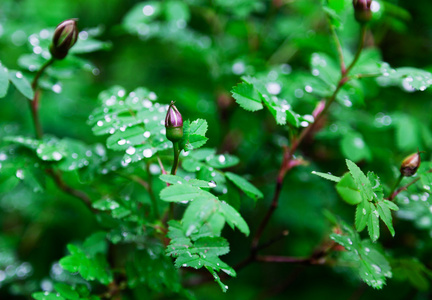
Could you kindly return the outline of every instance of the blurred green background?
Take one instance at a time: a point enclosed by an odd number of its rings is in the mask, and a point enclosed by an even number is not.
[[[246,199],[242,201],[241,211],[253,232],[271,201],[276,173],[281,159],[281,146],[287,143],[289,128],[276,125],[268,111],[247,112],[238,107],[229,93],[244,74],[277,79],[282,94],[300,115],[310,114],[319,99],[296,87],[309,69],[310,56],[315,52],[324,52],[336,58],[321,0],[275,0],[271,1],[227,0],[206,1],[202,0],[171,1],[91,0],[82,1],[2,0],[0,4],[0,61],[10,69],[21,70],[31,79],[24,56],[38,51],[29,37],[47,28],[52,29],[64,19],[78,18],[82,40],[87,35],[105,43],[95,52],[77,55],[77,62],[71,60],[59,65],[59,72],[46,79],[41,107],[41,119],[46,132],[55,136],[79,139],[89,144],[105,143],[105,137],[94,136],[86,121],[97,104],[98,93],[114,85],[119,85],[130,91],[142,85],[155,92],[163,104],[174,100],[186,119],[205,118],[209,124],[207,147],[216,147],[220,153],[229,152],[239,157],[241,162],[234,170],[240,174],[248,174],[249,178],[265,195],[265,199],[255,205]],[[372,79],[365,79],[362,89],[364,100],[347,107],[339,103],[333,107],[327,126],[317,137],[317,143],[305,143],[300,152],[311,164],[294,170],[286,177],[279,207],[265,234],[266,240],[286,229],[291,232],[288,237],[267,249],[265,253],[306,257],[332,230],[322,213],[324,208],[352,221],[353,209],[340,201],[332,185],[310,174],[313,169],[341,175],[346,169],[344,160],[353,150],[342,142],[347,133],[360,135],[369,148],[357,161],[367,170],[374,170],[387,185],[393,184],[400,159],[419,148],[430,152],[432,148],[430,91],[413,92],[402,86],[383,88]],[[38,193],[22,188],[0,195],[0,299],[29,299],[31,292],[50,289],[59,267],[57,261],[66,254],[66,243],[81,241],[98,228],[95,218],[82,204],[51,187],[51,194]],[[343,267],[254,263],[239,272],[237,278],[230,279],[228,295],[222,294],[216,284],[210,283],[191,288],[199,299],[314,299],[429,299],[428,288],[422,290],[408,281],[390,280],[381,292],[367,287]],[[432,70],[432,2],[428,0],[408,1],[374,1],[376,10],[365,44],[377,47],[383,59],[394,67],[409,66]],[[399,221],[396,230],[397,240],[385,235],[383,245],[396,256],[417,256],[427,266],[432,267],[430,255],[432,224],[418,224],[414,218]],[[0,136],[19,134],[31,136],[33,132],[29,109],[23,96],[11,87],[6,97],[0,100]],[[329,4],[338,12],[342,25],[338,29],[344,49],[350,54],[355,50],[359,27],[353,19],[351,1],[329,0]],[[239,233],[227,230],[225,234],[232,245],[226,260],[231,266],[246,257],[250,241]],[[147,17],[140,12],[149,4],[153,10]],[[147,299],[145,295],[128,296],[124,299]],[[425,153],[424,158],[429,161],[431,154]]]

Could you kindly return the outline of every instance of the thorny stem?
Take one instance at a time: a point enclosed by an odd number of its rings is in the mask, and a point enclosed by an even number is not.
[[[298,148],[319,122],[322,117],[326,115],[331,105],[335,100],[338,93],[349,79],[348,75],[350,70],[351,70],[358,60],[362,51],[366,34],[366,27],[362,25],[360,40],[356,54],[353,60],[344,72],[343,67],[344,67],[343,56],[339,55],[341,70],[341,77],[332,95],[328,98],[324,108],[316,117],[313,123],[304,129],[300,134],[298,138],[294,139],[290,148],[285,148],[283,158],[276,181],[276,186],[272,202],[265,216],[259,225],[251,244],[251,257],[250,261],[253,261],[256,256],[259,242],[264,231],[274,212],[278,205],[280,195],[283,185],[283,181],[287,172],[294,167],[300,164],[299,160],[294,159],[294,154]],[[337,38],[337,44],[338,52],[342,54],[339,41]]]
[[[401,187],[395,191],[389,196],[388,200],[392,201],[399,193],[403,191],[408,189],[408,187],[409,187],[421,179],[421,176],[420,176],[416,178],[409,183]],[[429,169],[429,170],[424,173],[432,173],[432,169]],[[397,187],[396,185],[395,189]]]

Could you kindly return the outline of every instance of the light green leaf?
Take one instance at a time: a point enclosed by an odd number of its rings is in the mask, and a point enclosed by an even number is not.
[[[9,79],[21,94],[22,94],[27,98],[31,100],[33,100],[34,94],[33,90],[29,82],[23,75],[20,71],[10,70],[9,71]]]
[[[206,121],[202,119],[198,119],[192,122],[188,121],[184,121],[183,127],[184,137],[179,141],[180,149],[184,149],[185,151],[189,151],[193,149],[196,149],[204,145],[208,139],[205,136],[208,126]]]
[[[388,205],[389,209],[396,211],[400,210],[399,209],[399,207],[394,203],[388,200],[383,200],[386,205],[387,203],[387,207]]]
[[[96,209],[104,211],[111,210],[113,210],[119,207],[120,205],[116,201],[109,199],[101,199],[103,200],[99,200],[93,203],[92,206]]]
[[[395,235],[395,231],[393,227],[392,221],[392,217],[390,209],[385,202],[378,202],[377,206],[377,210],[381,218],[388,228],[390,232],[392,235],[393,236]]]
[[[197,187],[185,184],[174,184],[167,187],[162,190],[160,194],[161,199],[170,202],[183,202],[188,201],[195,200],[199,198],[208,198],[206,199],[216,198],[211,193],[204,191]]]
[[[369,203],[365,201],[363,201],[358,204],[356,208],[355,219],[355,226],[357,231],[360,232],[366,227],[367,222],[370,218],[371,210]]]
[[[207,198],[199,197],[191,202],[187,208],[185,212],[182,220],[183,224],[183,229],[187,237],[198,231],[204,223],[208,221],[219,209],[220,205],[219,201],[215,198]]]
[[[160,179],[165,182],[171,184],[187,184],[187,181],[181,177],[176,175],[164,174],[163,174],[159,176]]]
[[[344,135],[340,143],[341,149],[344,156],[353,161],[356,162],[360,161],[364,159],[369,161],[371,158],[371,153],[368,146],[365,143],[361,134],[355,132],[351,132]]]
[[[167,20],[176,22],[182,20],[186,22],[188,22],[190,18],[190,13],[188,5],[182,1],[175,0],[172,0],[164,2],[165,7],[164,10]]]
[[[336,182],[340,182],[341,178],[327,173],[318,172],[314,171],[312,171],[312,174],[316,175],[328,180]]]
[[[221,202],[221,212],[224,216],[226,220],[226,221],[231,227],[232,228],[236,227],[243,233],[247,236],[249,235],[250,231],[248,226],[244,219],[241,216],[234,208],[225,202]]]
[[[232,89],[232,93],[233,97],[240,106],[244,109],[250,111],[255,111],[263,109],[262,97],[258,91],[257,91],[251,83],[242,82]]]
[[[228,287],[227,285],[223,284],[219,277],[217,273],[213,268],[206,266],[207,270],[211,273],[214,279],[218,284],[224,293],[227,291]]]
[[[77,300],[80,298],[78,293],[70,286],[66,284],[62,283],[55,283],[54,285],[54,289],[63,297],[66,299],[71,300]]]
[[[336,186],[336,190],[343,200],[349,204],[354,205],[358,204],[362,202],[362,196],[350,173],[346,173],[341,179],[339,183]]]
[[[379,214],[374,204],[373,204],[369,202],[365,204],[370,206],[371,213],[369,215],[368,221],[367,223],[369,235],[372,241],[377,241],[380,235],[379,224]]]
[[[0,63],[0,98],[2,98],[6,96],[8,90],[9,84],[9,76],[7,68],[6,68]]]
[[[360,191],[362,196],[364,200],[371,201],[373,198],[373,190],[371,185],[370,182],[365,175],[357,165],[351,161],[347,159],[346,163],[351,174],[357,186],[357,187]]]
[[[263,193],[245,179],[235,174],[230,172],[226,172],[225,175],[228,179],[232,182],[241,190],[247,195],[254,200],[258,199],[263,198]]]
[[[56,294],[56,293],[55,293],[37,292],[32,294],[32,297],[37,300],[67,300],[61,296]]]

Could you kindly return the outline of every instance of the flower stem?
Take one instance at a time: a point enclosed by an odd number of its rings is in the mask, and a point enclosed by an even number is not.
[[[366,25],[362,25],[361,30],[359,45],[358,46],[357,51],[353,60],[346,70],[343,74],[344,76],[348,75],[358,60],[363,49],[365,43],[366,31]]]
[[[36,137],[39,139],[41,139],[43,135],[43,130],[40,122],[39,113],[39,106],[40,94],[38,88],[39,80],[41,76],[48,66],[49,66],[56,60],[52,58],[51,58],[43,64],[36,74],[32,82],[31,86],[34,92],[34,96],[32,100],[28,100],[29,106],[31,110],[32,114],[33,123],[34,125]]]
[[[176,175],[178,165],[180,150],[179,152],[179,147],[178,142],[173,142],[173,151],[174,159],[171,171],[171,175]]]
[[[171,175],[176,175],[178,164],[180,151],[178,142],[173,142],[173,151],[174,159],[171,171]],[[171,202],[169,208],[169,214],[171,219],[173,219],[174,215],[174,204],[175,203]]]
[[[391,199],[393,194],[401,182],[404,176],[401,173],[397,180],[394,186],[390,192],[390,193],[388,197],[390,199]]]

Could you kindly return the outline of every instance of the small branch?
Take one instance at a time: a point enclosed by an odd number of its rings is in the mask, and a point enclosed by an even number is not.
[[[388,197],[389,199],[393,197],[392,196],[395,191],[401,182],[404,176],[401,173],[397,180],[394,186],[390,192]]]
[[[285,176],[286,172],[283,166],[285,162],[283,162],[278,176],[277,179],[275,190],[273,198],[271,205],[264,218],[260,224],[253,239],[251,247],[252,254],[256,254],[256,253],[258,249],[258,244],[263,232],[269,221],[271,217],[278,205],[278,201],[280,193],[282,189],[283,184],[283,180]]]
[[[39,109],[40,93],[38,89],[38,86],[40,77],[48,66],[49,66],[55,61],[52,57],[50,60],[46,61],[38,71],[35,76],[32,82],[31,86],[34,92],[34,95],[33,100],[28,100],[29,106],[30,108],[32,113],[32,117],[35,130],[36,138],[41,139],[43,135],[43,130],[40,122],[39,113]]]
[[[56,172],[52,169],[47,169],[46,171],[53,179],[58,187],[66,193],[72,196],[82,200],[86,206],[90,208],[90,210],[95,211],[96,211],[92,206],[92,202],[90,198],[89,198],[87,194],[79,190],[77,190],[71,187],[64,182],[60,174]]]
[[[346,72],[346,68],[344,60],[343,51],[340,41],[336,33],[335,29],[333,25],[330,25],[330,29],[332,37],[336,46],[336,47],[338,54],[340,65],[341,75],[343,76]]]
[[[162,174],[167,174],[166,170],[165,170],[161,160],[159,156],[157,156],[158,163],[161,169]]]
[[[394,200],[397,195],[401,192],[408,189],[408,187],[409,187],[421,179],[421,176],[420,176],[416,178],[409,183],[404,186],[401,187],[392,193],[391,196],[387,199],[391,201]],[[429,169],[429,170],[424,173],[432,173],[432,169]]]
[[[256,257],[256,261],[261,262],[280,263],[292,263],[307,264],[311,264],[312,260],[309,258],[288,257],[282,256],[275,256],[268,255],[264,256],[258,256]]]
[[[267,242],[263,244],[257,246],[256,249],[258,251],[262,250],[270,246],[287,236],[288,236],[289,232],[288,230],[284,230],[278,235],[273,238]]]
[[[278,205],[280,195],[283,185],[283,181],[287,172],[298,164],[295,159],[293,161],[294,154],[298,148],[319,122],[328,112],[331,105],[336,99],[338,93],[345,84],[349,81],[348,73],[355,65],[359,58],[363,48],[366,34],[366,27],[362,26],[357,52],[354,59],[344,72],[343,56],[341,58],[341,73],[342,75],[333,93],[327,100],[324,108],[315,118],[314,122],[307,127],[300,133],[299,137],[293,140],[290,148],[285,148],[283,158],[276,181],[276,186],[272,202],[265,216],[261,222],[252,240],[251,247],[251,260],[246,259],[245,261],[253,261],[256,255],[260,239],[274,212]],[[337,38],[337,44],[338,50],[342,55],[342,49],[339,50],[340,46],[339,40]],[[335,30],[331,31],[336,35]]]
[[[364,46],[366,34],[366,25],[362,25],[361,29],[360,40],[357,50],[357,51],[353,60],[346,70],[343,74],[344,76],[348,75],[358,60]]]

